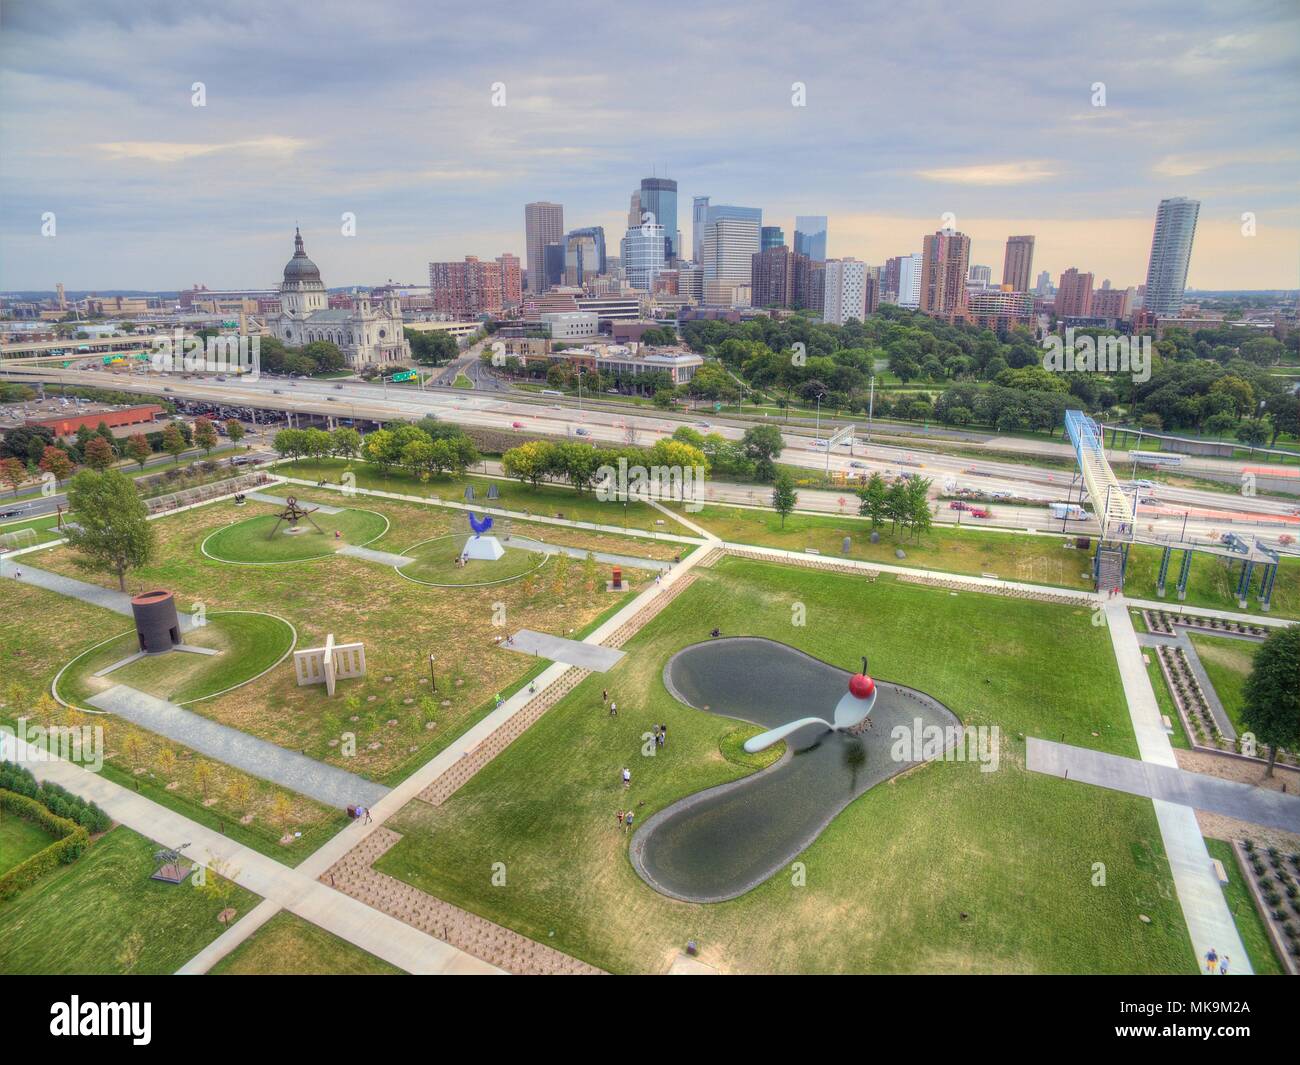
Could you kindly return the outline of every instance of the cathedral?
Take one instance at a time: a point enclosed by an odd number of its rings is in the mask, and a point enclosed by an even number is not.
[[[288,346],[299,347],[318,341],[330,341],[340,349],[349,367],[359,370],[371,365],[384,366],[411,362],[410,343],[405,339],[399,299],[393,292],[374,299],[369,293],[353,296],[351,308],[330,308],[318,266],[305,254],[303,239],[296,227],[294,255],[284,268],[280,289],[281,313],[267,317],[267,329]]]

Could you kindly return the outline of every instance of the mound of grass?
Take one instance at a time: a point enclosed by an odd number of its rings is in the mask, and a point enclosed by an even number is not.
[[[300,533],[289,533],[287,523],[279,522],[274,512],[256,515],[217,531],[204,541],[203,550],[216,560],[237,563],[284,563],[310,560],[331,555],[341,547],[363,545],[381,536],[388,526],[382,515],[369,511],[348,509],[335,514],[316,513],[299,521]]]

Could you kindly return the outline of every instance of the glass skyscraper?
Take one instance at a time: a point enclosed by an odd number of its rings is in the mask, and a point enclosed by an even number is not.
[[[805,255],[814,261],[826,261],[828,220],[826,216],[797,216],[795,221],[794,252]]]
[[[642,179],[640,189],[640,209],[643,223],[663,226],[665,245],[665,261],[680,256],[681,252],[676,246],[678,229],[677,222],[677,182],[671,179],[651,177]],[[647,213],[653,217],[646,218]]]
[[[1177,317],[1182,308],[1187,275],[1200,205],[1199,201],[1181,197],[1162,200],[1158,207],[1148,270],[1143,308],[1158,317]]]
[[[774,248],[782,247],[785,243],[783,231],[779,226],[765,226],[761,228],[761,252]]]

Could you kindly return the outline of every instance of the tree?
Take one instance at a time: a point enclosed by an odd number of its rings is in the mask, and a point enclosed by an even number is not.
[[[1273,630],[1255,653],[1252,670],[1244,685],[1244,702],[1240,711],[1242,722],[1258,741],[1268,745],[1270,750],[1266,775],[1272,777],[1278,748],[1285,747],[1293,751],[1300,747],[1300,624]]]
[[[178,466],[180,455],[186,450],[187,446],[185,439],[178,422],[171,420],[163,430],[162,441],[163,449],[173,456],[174,461]]]
[[[130,435],[125,446],[126,454],[138,464],[142,471],[146,464],[152,454],[152,450],[145,436],[139,433]]]
[[[228,437],[233,445],[237,446],[244,436],[245,432],[243,424],[237,419],[231,418],[225,424],[226,432]]]
[[[879,472],[873,472],[867,482],[858,492],[860,501],[859,514],[870,518],[871,526],[875,530],[887,517],[887,496],[888,488],[885,481]]]
[[[793,479],[788,472],[782,471],[776,475],[772,497],[772,507],[781,517],[781,527],[783,530],[786,517],[794,511],[798,498]]]
[[[126,591],[125,577],[128,570],[144,566],[152,559],[155,549],[154,530],[147,520],[148,508],[140,496],[133,480],[120,471],[108,470],[102,472],[82,471],[68,485],[68,503],[77,520],[67,533],[68,542],[81,556],[76,561],[77,566],[90,571],[111,573],[118,577],[120,591]]]
[[[54,476],[56,484],[70,475],[73,469],[73,463],[69,455],[64,449],[54,446],[46,446],[43,451],[38,464],[40,469]]]
[[[776,473],[775,461],[783,451],[784,445],[782,434],[777,426],[766,424],[753,426],[745,431],[740,443],[744,456],[754,464],[754,477],[761,482],[771,481]]]
[[[96,435],[85,445],[84,456],[85,464],[93,469],[101,471],[107,469],[112,466],[116,458],[112,446],[103,438]]]
[[[7,457],[0,460],[0,479],[12,488],[16,498],[20,485],[26,480],[26,471],[22,462],[15,458]]]
[[[351,460],[357,456],[361,450],[362,441],[360,433],[355,429],[347,427],[341,427],[332,431],[331,435],[332,449],[334,455]]]
[[[929,531],[933,522],[929,502],[929,490],[932,482],[927,478],[913,477],[907,481],[906,490],[908,501],[908,520],[913,536],[917,537]]]
[[[542,483],[551,465],[551,457],[556,445],[546,441],[530,441],[507,451],[502,455],[502,468],[506,476],[527,482],[535,488]]]
[[[198,417],[194,423],[194,440],[197,446],[203,449],[205,453],[210,455],[212,449],[216,447],[219,437],[215,427],[210,420],[204,417]]]
[[[1267,418],[1246,418],[1241,421],[1236,430],[1237,439],[1251,446],[1262,446],[1269,438],[1272,429]]]

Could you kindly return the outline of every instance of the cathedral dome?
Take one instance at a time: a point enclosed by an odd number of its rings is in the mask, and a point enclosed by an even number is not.
[[[288,282],[321,282],[319,269],[314,262],[306,256],[300,231],[295,228],[295,250],[293,258],[286,264],[283,273],[283,281]]]

